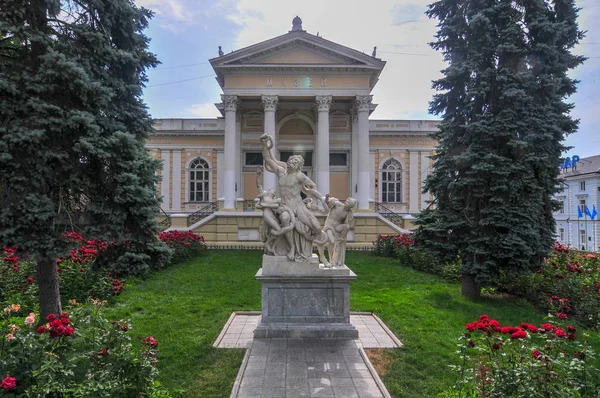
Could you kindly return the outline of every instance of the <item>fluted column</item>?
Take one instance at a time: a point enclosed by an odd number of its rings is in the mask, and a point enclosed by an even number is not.
[[[241,156],[237,147],[236,132],[236,113],[239,101],[236,95],[223,95],[221,96],[225,111],[225,125],[223,175],[222,184],[223,182],[224,209],[235,209],[236,197],[235,189],[236,183],[235,158]]]
[[[261,97],[264,109],[264,132],[272,137],[273,146],[272,151],[273,155],[278,159],[277,140],[275,128],[276,124],[275,112],[278,104],[278,95],[264,95]],[[276,188],[276,176],[274,173],[266,172],[263,175],[263,188],[266,190],[272,188]]]
[[[316,96],[316,102],[318,122],[316,148],[316,178],[317,190],[324,195],[330,192],[329,143],[330,143],[329,134],[330,121],[329,120],[329,112],[332,101],[332,96]]]
[[[370,179],[372,165],[370,164],[369,147],[369,125],[368,120],[369,112],[372,100],[372,95],[356,96],[357,125],[358,129],[357,136],[357,145],[358,169],[357,173],[358,181],[357,197],[359,209],[364,210],[369,209]]]

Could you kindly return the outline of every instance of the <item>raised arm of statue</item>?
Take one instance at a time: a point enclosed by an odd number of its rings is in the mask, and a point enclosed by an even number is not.
[[[273,141],[271,136],[265,133],[260,138],[262,145],[262,149],[263,157],[265,164],[265,169],[270,172],[274,173],[278,175],[286,170],[286,166],[285,162],[281,162],[276,160],[271,150],[273,147]]]

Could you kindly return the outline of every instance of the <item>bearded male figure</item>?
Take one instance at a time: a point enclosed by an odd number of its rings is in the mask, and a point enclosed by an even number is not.
[[[319,203],[323,203],[324,199],[316,189],[316,184],[301,171],[304,161],[301,155],[292,155],[287,162],[277,161],[271,151],[273,146],[271,136],[264,134],[260,138],[262,145],[262,151],[265,164],[265,170],[276,174],[278,178],[278,187],[281,203],[293,211],[295,215],[295,221],[286,213],[280,214],[280,223],[285,230],[291,223],[295,224],[293,229],[285,234],[287,245],[287,256],[289,260],[308,261],[312,254],[312,241],[321,235],[321,226],[317,219],[307,207],[301,196],[301,192],[314,199]]]

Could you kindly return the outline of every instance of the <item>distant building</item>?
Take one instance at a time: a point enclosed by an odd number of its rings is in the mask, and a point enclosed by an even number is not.
[[[596,214],[593,220],[594,210],[600,213],[600,155],[580,159],[573,167],[563,168],[562,175],[564,180],[563,190],[555,196],[562,204],[561,208],[554,213],[556,221],[557,235],[557,240],[563,244],[567,244],[582,250],[593,251],[599,251],[600,239],[600,215]]]
[[[209,242],[235,244],[242,241],[247,244],[258,241],[262,214],[254,209],[254,199],[257,195],[256,170],[263,162],[259,137],[265,132],[273,136],[273,152],[284,162],[293,154],[301,154],[305,160],[303,170],[317,185],[318,191],[344,200],[349,197],[357,198],[358,208],[348,240],[357,244],[370,245],[379,234],[398,233],[412,228],[413,216],[428,206],[431,195],[422,193],[422,184],[429,172],[436,143],[428,136],[437,130],[439,122],[424,120],[372,120],[368,117],[376,108],[371,93],[385,65],[381,59],[332,42],[304,31],[298,22],[291,31],[278,37],[214,58],[210,61],[223,92],[220,103],[215,104],[222,116],[214,119],[156,119],[154,133],[145,145],[152,156],[163,161],[162,180],[158,185],[167,226],[176,229],[197,231]],[[276,187],[275,175],[265,172],[263,184],[265,189]],[[398,95],[411,95],[399,87]]]

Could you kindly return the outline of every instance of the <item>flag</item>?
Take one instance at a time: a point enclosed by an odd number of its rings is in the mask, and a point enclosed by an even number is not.
[[[578,206],[577,208],[578,218],[584,217],[583,216],[583,214],[581,210],[581,207]]]
[[[590,216],[590,217],[593,221],[596,216],[597,214],[597,211],[595,205],[593,205],[593,209]]]
[[[590,217],[591,219],[591,216],[592,218],[591,213],[587,205],[585,205],[585,211],[586,215]]]

